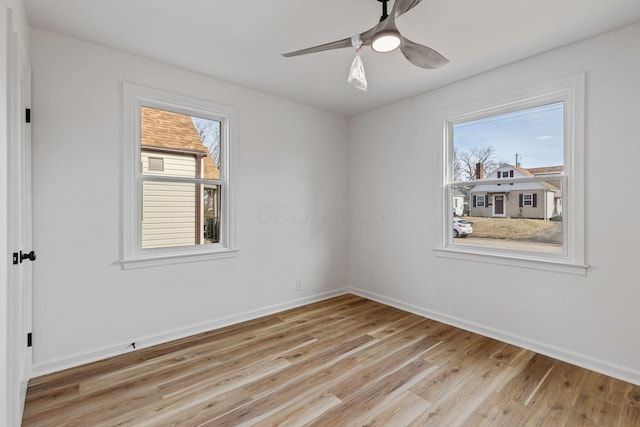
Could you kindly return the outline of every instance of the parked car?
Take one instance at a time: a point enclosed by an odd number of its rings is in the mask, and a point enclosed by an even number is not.
[[[453,233],[454,237],[465,237],[469,235],[473,232],[471,223],[463,219],[459,218],[453,218]]]

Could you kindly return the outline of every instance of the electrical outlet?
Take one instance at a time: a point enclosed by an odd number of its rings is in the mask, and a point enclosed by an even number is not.
[[[296,291],[302,291],[302,282],[301,280],[297,280],[296,283]]]

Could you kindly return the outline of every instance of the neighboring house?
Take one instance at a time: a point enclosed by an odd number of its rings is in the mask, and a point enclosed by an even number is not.
[[[456,189],[454,192],[453,197],[453,212],[454,216],[461,216],[464,214],[465,202],[465,196],[463,193]]]
[[[527,183],[480,184],[473,187],[470,191],[470,216],[487,217],[506,217],[543,219],[547,220],[562,215],[562,194],[560,188],[560,182],[556,180]],[[527,169],[504,163],[488,178],[507,178],[550,175],[562,172],[562,166]]]
[[[217,241],[217,226],[219,218],[219,192],[216,186],[209,187],[201,184],[151,181],[143,181],[142,232],[142,248],[194,245]],[[190,116],[147,107],[141,107],[141,166],[143,175],[148,175],[213,179],[219,179],[220,173],[208,149],[203,144]]]

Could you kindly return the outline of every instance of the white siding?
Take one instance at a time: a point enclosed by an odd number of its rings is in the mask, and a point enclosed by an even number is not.
[[[150,151],[141,151],[142,173],[145,175],[167,176],[193,178],[196,176],[196,156],[189,154],[174,154]],[[149,170],[148,165],[148,161],[149,157],[162,158],[164,159],[164,171]]]
[[[546,197],[546,202],[544,207],[546,210],[545,219],[551,219],[554,215],[554,206],[555,192],[549,191],[545,193],[544,192],[544,197]]]
[[[453,196],[453,208],[455,215],[460,216],[462,216],[464,211],[464,196]]]
[[[151,248],[196,245],[196,185],[188,183],[157,182],[145,181],[143,185],[142,230],[142,249]],[[173,154],[142,151],[141,156],[143,174],[195,178],[196,164],[196,157],[192,155]],[[148,157],[158,157],[164,159],[164,171],[148,171]]]

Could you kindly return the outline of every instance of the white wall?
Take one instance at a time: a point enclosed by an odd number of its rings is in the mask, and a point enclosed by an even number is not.
[[[359,293],[449,322],[591,367],[640,384],[640,323],[637,316],[640,291],[637,272],[639,227],[623,227],[627,217],[633,225],[640,210],[637,175],[640,158],[640,56],[638,52],[640,25],[635,25],[489,72],[412,99],[356,117],[350,123],[349,186],[351,206],[361,208],[387,206],[379,223],[363,221],[350,227],[349,270],[350,285]],[[586,277],[434,257],[432,249],[437,245],[440,225],[437,221],[439,205],[436,194],[439,145],[436,112],[569,75],[586,70],[587,89],[586,122],[586,252],[589,269]],[[623,212],[619,200],[629,200]]]
[[[343,117],[144,59],[46,32],[33,31],[31,49],[33,73],[33,139],[34,243],[39,259],[34,265],[34,371],[35,375],[125,351],[133,340],[142,346],[291,306],[318,297],[342,292],[347,284],[347,224],[337,214],[339,207],[346,206],[348,123]],[[239,117],[239,142],[237,180],[238,240],[240,251],[236,258],[124,271],[119,266],[120,167],[122,99],[120,82],[125,81],[235,107]],[[296,279],[302,280],[303,291],[295,292]]]

